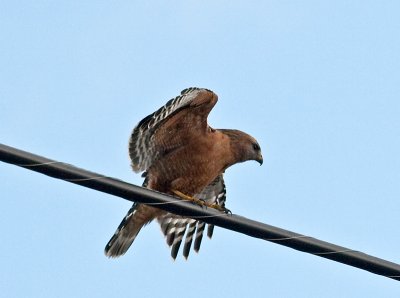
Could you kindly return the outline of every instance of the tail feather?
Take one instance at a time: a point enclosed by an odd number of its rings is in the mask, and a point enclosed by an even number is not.
[[[134,203],[126,215],[121,222],[116,231],[107,244],[104,251],[106,256],[112,258],[116,258],[120,256],[125,254],[133,242],[143,226],[147,225],[149,223],[155,218],[162,215],[165,212],[157,208],[156,208],[142,204]],[[148,188],[149,177],[145,171],[141,176],[145,178],[142,187]]]
[[[105,248],[105,255],[112,258],[115,258],[125,254],[133,242],[143,226],[147,224],[159,214],[160,210],[156,208],[151,207],[141,204],[134,203],[118,227],[116,231],[110,240],[107,244]]]
[[[121,222],[116,231],[107,244],[105,248],[105,253],[107,257],[115,258],[125,254],[135,239],[140,230],[143,225],[138,225],[132,224],[132,220],[137,212],[138,203],[137,205],[135,202]]]

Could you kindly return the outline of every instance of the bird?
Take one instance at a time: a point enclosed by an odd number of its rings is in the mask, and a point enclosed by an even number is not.
[[[225,206],[226,198],[226,189],[223,175],[227,168],[237,163],[253,160],[262,165],[263,159],[260,146],[255,138],[244,132],[234,129],[215,129],[209,126],[207,119],[210,112],[218,100],[218,96],[212,91],[205,88],[192,87],[182,90],[180,94],[168,101],[165,105],[141,120],[133,130],[129,142],[129,155],[133,172],[141,173],[144,178],[143,187],[218,209],[224,212],[230,212]],[[155,207],[141,203],[134,203],[105,247],[105,256],[115,258],[125,254],[142,228],[153,220],[157,220],[171,250],[171,256],[175,261],[184,238],[183,253],[184,259],[188,258],[192,244],[195,252],[199,251],[206,224],[202,221],[184,217],[167,212]],[[207,225],[207,235],[210,239],[213,235],[214,225]]]

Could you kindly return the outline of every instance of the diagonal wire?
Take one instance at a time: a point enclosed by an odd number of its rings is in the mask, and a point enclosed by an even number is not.
[[[354,250],[343,247],[313,238],[259,222],[236,215],[228,215],[210,208],[204,208],[185,201],[179,201],[174,197],[144,188],[116,179],[85,170],[65,163],[59,162],[11,147],[0,144],[0,161],[12,164],[50,176],[116,196],[135,202],[144,203],[150,205],[154,204],[159,208],[176,214],[197,219],[201,218],[204,222],[234,231],[282,245],[301,251],[348,265],[380,275],[400,281],[400,265]]]

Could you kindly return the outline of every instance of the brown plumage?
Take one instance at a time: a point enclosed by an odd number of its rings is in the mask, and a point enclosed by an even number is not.
[[[225,201],[225,185],[223,179],[223,172],[231,165],[249,160],[255,160],[262,164],[262,157],[260,147],[255,139],[249,135],[238,130],[218,129],[211,128],[207,123],[208,114],[217,102],[217,95],[210,90],[198,88],[189,88],[182,91],[180,95],[172,99],[164,106],[152,114],[144,118],[134,129],[129,144],[129,153],[132,163],[132,167],[135,172],[145,171],[144,175],[145,179],[143,186],[151,189],[170,194],[175,190],[182,192],[186,195],[198,198],[212,204],[217,204],[224,207]],[[150,206],[142,204],[134,204],[105,248],[106,255],[110,257],[117,257],[124,254],[130,246],[138,233],[144,225],[157,218],[169,245],[172,246],[171,255],[175,259],[184,235],[186,231],[185,245],[183,254],[187,258],[189,254],[191,244],[194,236],[195,240],[194,249],[199,250],[205,224],[195,220],[180,217]],[[213,227],[209,225],[208,236],[211,238]]]

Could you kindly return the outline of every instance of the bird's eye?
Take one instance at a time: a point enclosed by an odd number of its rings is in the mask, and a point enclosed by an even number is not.
[[[259,151],[260,150],[260,146],[256,143],[253,143],[253,148],[255,151]]]

